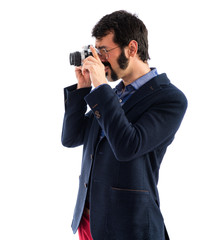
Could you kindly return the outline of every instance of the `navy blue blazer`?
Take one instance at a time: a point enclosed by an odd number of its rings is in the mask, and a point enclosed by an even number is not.
[[[73,233],[77,231],[83,211],[86,198],[89,188],[90,218],[91,233],[94,240],[160,240],[169,239],[159,207],[159,197],[157,187],[159,170],[161,162],[168,146],[173,140],[182,120],[187,107],[187,100],[183,93],[172,84],[164,73],[149,81],[133,94],[122,107],[117,96],[112,88],[106,84],[91,92],[91,88],[84,88],[76,90],[76,85],[71,86],[64,89],[65,101],[65,112],[62,133],[62,144],[67,147],[75,147],[83,144],[83,154],[78,194],[72,225]],[[100,129],[104,130],[105,136],[100,140]],[[88,104],[91,110],[86,114]]]

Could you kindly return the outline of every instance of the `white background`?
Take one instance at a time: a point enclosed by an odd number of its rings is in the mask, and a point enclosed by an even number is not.
[[[77,235],[73,235],[70,227],[78,188],[78,177],[80,173],[81,148],[71,149],[64,148],[61,144],[61,133],[64,110],[63,88],[76,82],[74,75],[74,68],[70,66],[68,57],[70,52],[80,50],[83,45],[95,43],[90,36],[92,28],[101,17],[115,10],[124,9],[137,14],[145,23],[149,32],[149,52],[151,57],[150,66],[157,67],[159,73],[166,72],[171,81],[185,93],[189,102],[188,110],[174,142],[169,148],[161,167],[159,186],[162,210],[171,240],[194,240],[219,239],[218,224],[219,207],[218,184],[219,180],[218,173],[218,124],[219,120],[218,107],[218,28],[218,8],[217,1],[192,1],[163,0],[145,1],[116,1],[38,0],[3,0],[0,4],[0,111],[1,115],[0,134],[0,239],[5,240],[21,239],[26,240],[70,240],[78,239]]]

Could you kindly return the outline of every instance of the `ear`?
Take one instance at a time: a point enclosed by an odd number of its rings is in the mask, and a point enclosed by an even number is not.
[[[128,49],[129,56],[133,57],[137,54],[138,50],[138,45],[137,41],[133,40],[132,40],[129,42]]]

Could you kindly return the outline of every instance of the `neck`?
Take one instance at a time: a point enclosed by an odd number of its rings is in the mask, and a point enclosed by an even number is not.
[[[126,86],[130,84],[139,78],[151,71],[149,66],[148,63],[145,63],[141,61],[137,61],[135,65],[134,63],[131,68],[127,74],[122,78],[124,85]]]

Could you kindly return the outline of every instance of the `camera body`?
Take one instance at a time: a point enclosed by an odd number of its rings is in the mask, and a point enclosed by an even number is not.
[[[89,56],[93,56],[90,48],[90,45],[88,45],[83,47],[81,52],[77,51],[76,52],[70,53],[69,58],[70,62],[70,65],[79,66],[83,65],[82,64],[83,60]]]

